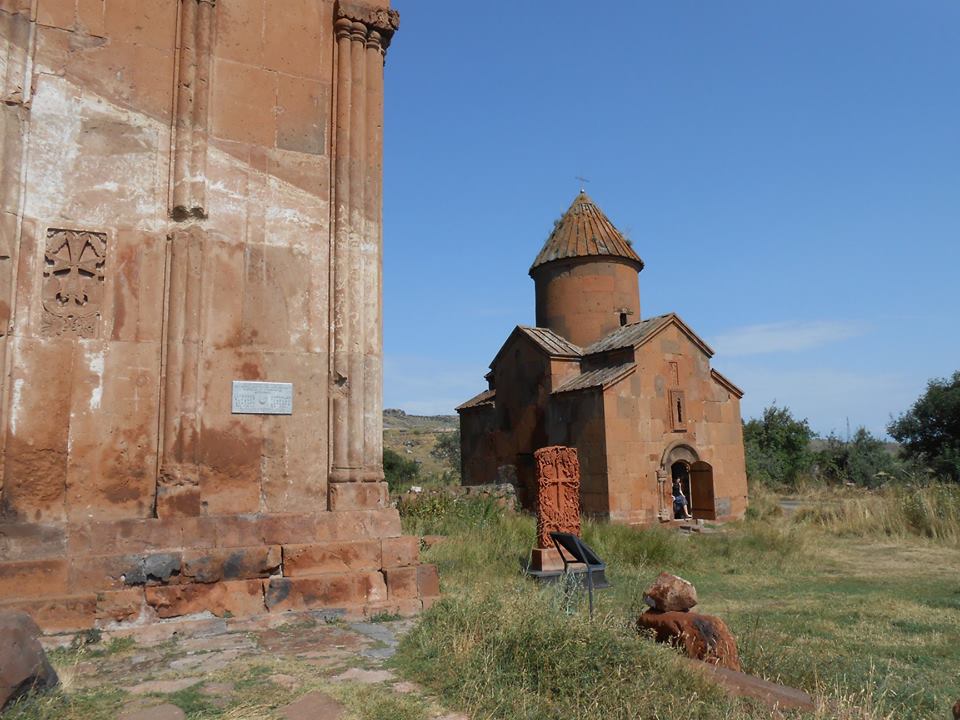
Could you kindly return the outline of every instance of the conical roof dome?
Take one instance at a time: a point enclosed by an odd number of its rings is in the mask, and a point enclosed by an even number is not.
[[[643,269],[643,262],[623,236],[582,189],[570,207],[560,220],[541,250],[530,269],[530,273],[540,266],[555,261],[570,258],[584,258],[600,256],[618,257],[633,262],[636,266],[638,272]]]

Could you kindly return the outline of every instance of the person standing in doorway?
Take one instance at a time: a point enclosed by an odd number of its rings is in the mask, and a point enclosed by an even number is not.
[[[672,492],[673,500],[673,506],[675,519],[692,519],[692,515],[690,514],[688,501],[682,490],[680,482],[674,479]]]

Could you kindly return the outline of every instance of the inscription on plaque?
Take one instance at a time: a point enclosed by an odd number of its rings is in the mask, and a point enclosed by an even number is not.
[[[291,415],[293,411],[293,383],[288,383],[253,381],[232,381],[232,413],[237,414],[258,414]]]

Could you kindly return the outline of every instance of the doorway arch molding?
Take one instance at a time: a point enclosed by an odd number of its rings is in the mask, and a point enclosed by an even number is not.
[[[685,462],[690,465],[702,461],[696,450],[686,441],[680,440],[669,444],[664,451],[661,459],[660,468],[667,471],[673,464],[680,461]]]

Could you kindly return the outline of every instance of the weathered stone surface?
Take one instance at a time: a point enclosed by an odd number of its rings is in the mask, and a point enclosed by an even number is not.
[[[705,673],[726,692],[731,696],[753,698],[763,702],[773,709],[790,710],[797,709],[807,711],[815,711],[816,704],[810,695],[800,690],[768,681],[754,676],[715,665],[698,661],[691,661],[691,665],[700,671]]]
[[[718,617],[689,612],[662,612],[650,609],[640,614],[637,620],[637,628],[640,632],[653,631],[657,642],[670,644],[682,649],[688,657],[731,670],[740,671],[740,663],[736,641],[724,622]]]
[[[185,720],[186,716],[184,712],[178,706],[167,703],[144,709],[132,709],[122,712],[117,720]]]
[[[283,568],[285,576],[290,577],[328,573],[341,573],[355,571],[378,570],[382,567],[381,556],[381,540],[367,540],[352,542],[335,542],[312,545],[283,545]]]
[[[562,532],[580,536],[580,467],[576,449],[558,446],[539,449],[534,454],[538,487],[537,506],[537,548],[552,548],[553,543],[550,537],[550,532]]]
[[[382,541],[382,568],[388,568],[416,565],[419,560],[420,542],[417,537],[403,537],[386,539]]]
[[[218,617],[240,617],[258,614],[264,612],[263,582],[259,580],[242,580],[240,581],[226,581],[210,584],[193,584],[147,587],[145,591],[145,602],[154,609],[159,617],[166,618],[208,612]]]
[[[960,699],[954,705],[952,709],[953,717],[954,715],[954,720],[960,720]]]
[[[417,580],[418,590],[420,597],[426,599],[440,596],[439,575],[437,565],[427,564],[417,566]]]
[[[205,583],[213,583],[219,581],[268,577],[278,571],[281,563],[281,546],[272,545],[249,548],[239,548],[228,550],[198,550],[188,551],[183,554],[182,576],[192,582]]]
[[[355,573],[333,573],[310,577],[290,578],[272,578],[267,587],[265,599],[267,608],[272,612],[279,612],[315,608],[340,608],[387,601],[387,589],[383,574],[379,572],[357,572]]]
[[[415,598],[419,596],[418,583],[418,568],[414,567],[402,567],[398,568],[389,568],[384,570],[389,599],[400,598]]]
[[[318,691],[314,691],[305,695],[295,702],[280,708],[279,712],[285,720],[340,720],[345,716],[346,710],[339,702],[324,693]]]
[[[382,470],[381,212],[383,61],[399,18],[385,0],[339,4],[333,0],[296,0],[291,12],[271,12],[269,3],[48,0],[33,3],[4,3],[0,30],[0,309],[0,360],[9,371],[0,428],[4,449],[0,481],[0,604],[25,608],[49,631],[120,625],[208,612],[222,616],[266,612],[262,581],[279,573],[286,559],[296,607],[345,602],[357,613],[389,600],[381,568],[417,565],[415,541],[401,538],[400,514],[388,505]],[[293,417],[232,412],[230,380],[290,382],[294,390]],[[420,597],[397,599],[411,608]],[[333,103],[338,92],[351,102]]]
[[[0,709],[16,698],[33,690],[44,690],[54,687],[58,682],[57,676],[50,664],[38,640],[40,633],[38,626],[25,612],[0,612]]]
[[[666,573],[661,573],[652,585],[645,591],[643,599],[646,604],[653,609],[665,612],[670,611],[685,612],[696,606],[698,601],[696,590],[693,584],[677,576]]]

